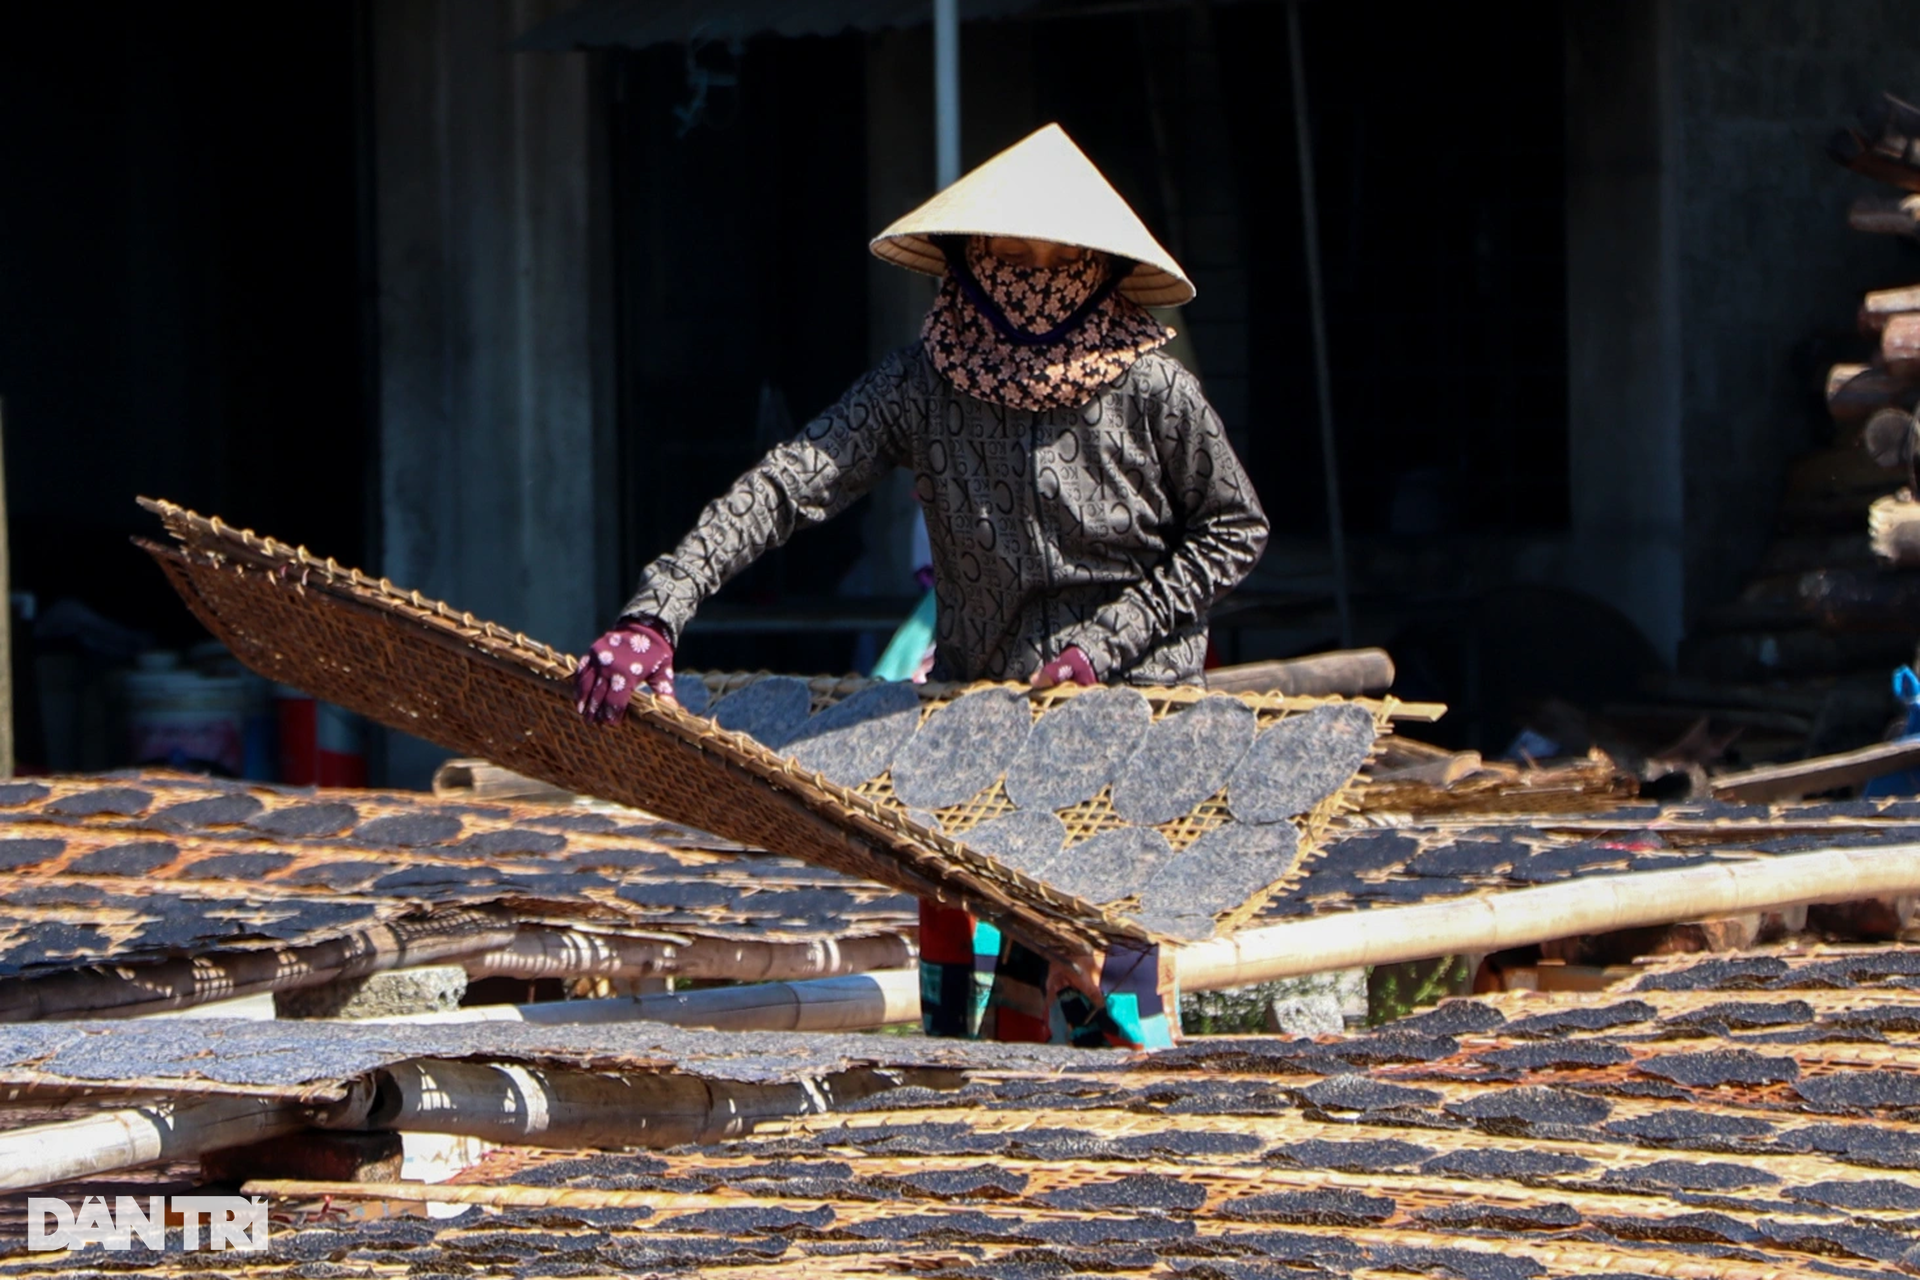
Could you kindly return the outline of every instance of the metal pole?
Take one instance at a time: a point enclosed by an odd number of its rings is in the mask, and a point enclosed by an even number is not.
[[[1309,291],[1316,382],[1335,596],[1342,648],[1352,648],[1354,640],[1338,466],[1333,419],[1323,283],[1321,273],[1313,158],[1298,0],[1290,0],[1288,7],[1288,37],[1302,209],[1302,226]]]
[[[961,135],[959,61],[960,24],[957,0],[933,0],[933,18],[936,169],[937,186],[944,189],[960,177],[960,145]]]

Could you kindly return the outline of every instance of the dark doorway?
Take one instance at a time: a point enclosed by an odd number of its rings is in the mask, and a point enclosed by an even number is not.
[[[867,364],[865,38],[861,36],[668,47],[613,55],[615,244],[618,260],[626,579],[677,542],[707,503],[774,444],[841,395]],[[702,615],[703,625],[745,607],[828,598],[861,549],[858,511],[800,535],[747,570]],[[717,669],[745,665],[794,670],[846,670],[852,637],[833,633],[735,635],[704,625],[686,657],[690,665]]]
[[[158,572],[126,539],[155,526],[133,503],[137,494],[170,498],[308,545],[350,564],[367,562],[366,489],[372,443],[362,346],[357,139],[358,4],[291,0],[250,10],[133,4],[10,6],[0,29],[0,153],[7,178],[0,196],[0,360],[14,588],[48,600],[67,596],[172,646],[203,637]]]
[[[1389,18],[1370,5],[1301,5],[1313,132],[1343,500],[1348,527],[1357,534],[1516,534],[1564,529],[1568,517],[1563,134],[1565,121],[1561,16],[1555,6],[1506,2],[1472,6],[1395,7]],[[1278,531],[1313,536],[1325,528],[1303,260],[1285,6],[1250,3],[1212,11],[1247,224],[1254,421],[1249,461]]]

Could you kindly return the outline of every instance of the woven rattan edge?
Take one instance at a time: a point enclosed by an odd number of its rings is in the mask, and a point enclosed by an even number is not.
[[[760,781],[795,796],[805,808],[821,814],[844,842],[851,827],[859,839],[893,853],[936,890],[933,897],[977,897],[993,915],[1014,917],[1049,939],[1056,949],[1070,934],[1080,950],[1104,937],[1166,943],[1171,940],[1124,915],[1068,895],[984,856],[946,835],[921,826],[890,806],[803,769],[743,734],[730,732],[673,704],[636,701],[625,722],[676,737]],[[373,615],[399,615],[419,624],[421,633],[468,659],[563,685],[576,666],[573,657],[377,578],[167,502],[142,498],[141,505],[160,516],[171,533],[215,570],[227,562],[253,568],[275,584],[302,591],[319,590],[341,605]],[[1395,699],[1338,699],[1269,694],[1236,694],[1254,710],[1289,714],[1348,700],[1372,713],[1379,738],[1389,733],[1397,713],[1425,719],[1426,704],[1404,704]],[[1311,849],[1339,815],[1359,810],[1364,775],[1313,811],[1296,829],[1299,851]],[[1229,932],[1252,917],[1297,873],[1296,869],[1217,922],[1216,933]],[[858,677],[819,677],[808,682],[816,697],[841,698],[873,683]],[[1011,682],[1001,685],[1045,707],[1083,692],[1070,685],[1042,691]],[[1142,690],[1159,702],[1190,703],[1211,695],[1204,686],[1171,686]],[[923,703],[975,691],[983,685],[920,685]],[[716,694],[751,684],[760,673],[706,682]],[[230,631],[202,599],[195,614],[217,633]],[[172,550],[138,538],[134,540],[167,567]],[[182,576],[169,571],[177,589],[186,586]]]
[[[1068,895],[1002,865],[949,838],[882,809],[875,801],[802,769],[743,734],[727,731],[674,705],[649,700],[632,704],[625,722],[658,726],[705,750],[718,751],[759,779],[789,791],[814,807],[827,806],[830,816],[865,828],[891,850],[924,863],[929,849],[989,880],[1009,881],[1023,894],[1045,904],[1088,932],[1144,940],[1155,936],[1138,923]],[[551,679],[571,676],[575,663],[557,651],[391,585],[290,546],[159,500],[141,499],[142,506],[161,515],[171,531],[197,550],[218,560],[231,550],[234,558],[300,590],[321,590],[348,605],[375,613],[387,605],[416,620],[438,641],[511,670],[517,664],[533,674]],[[488,644],[513,646],[512,656],[488,651]],[[296,565],[302,570],[297,578],[283,570]],[[157,544],[145,543],[150,553],[158,553]]]
[[[742,734],[726,731],[677,707],[654,703],[627,717],[620,729],[665,734],[692,745],[725,766],[796,797],[818,835],[873,863],[882,848],[895,857],[877,861],[897,871],[895,889],[963,907],[1002,922],[1012,936],[1083,969],[1108,938],[1160,940],[1134,921],[1067,896],[984,857],[968,847],[885,810],[875,802],[801,769]],[[193,570],[252,573],[270,588],[323,593],[338,605],[375,617],[389,611],[361,597],[361,583],[345,583],[333,575],[310,576],[306,581],[279,573],[277,563],[254,556],[230,559],[201,545],[190,551],[135,538],[135,543],[154,556],[197,618],[253,666],[272,666],[192,585]],[[469,661],[477,659],[508,672],[533,675],[554,683],[556,697],[571,693],[557,677],[487,651],[479,643],[442,625],[422,628],[423,634]],[[415,621],[431,621],[409,607],[404,614]],[[420,734],[422,725],[404,725],[403,730]],[[286,673],[269,670],[263,673],[278,679]]]

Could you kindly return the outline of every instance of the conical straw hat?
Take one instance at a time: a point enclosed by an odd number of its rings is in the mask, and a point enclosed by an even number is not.
[[[872,252],[888,262],[936,276],[946,272],[946,257],[929,237],[940,235],[986,235],[1045,240],[1103,251],[1138,263],[1120,287],[1120,292],[1140,305],[1160,307],[1183,305],[1195,296],[1194,287],[1169,253],[1158,243],[1128,205],[1059,126],[1052,123],[989,160],[885,229],[870,245]]]

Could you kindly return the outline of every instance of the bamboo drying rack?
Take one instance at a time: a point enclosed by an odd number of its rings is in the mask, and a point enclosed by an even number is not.
[[[546,645],[334,562],[159,500],[140,500],[162,519],[178,546],[141,541],[203,624],[253,670],[392,727],[569,790],[627,804],[748,844],[771,848],[996,920],[1010,935],[1092,979],[1110,942],[1163,940],[1125,914],[1065,895],[915,821],[891,796],[886,776],[857,790],[839,786],[741,735],[670,705],[644,699],[619,726],[588,725],[574,712],[571,682],[578,661]],[[1265,724],[1330,701],[1280,695],[1238,695]],[[1006,810],[997,788],[940,818],[959,833]],[[1354,798],[1351,785],[1325,800],[1300,826],[1305,849]],[[1071,834],[1086,835],[1115,824],[1110,804],[1102,797],[1065,815]],[[1180,820],[1169,841],[1185,844],[1226,818],[1216,798]],[[1382,733],[1394,718],[1432,719],[1437,707],[1362,699]],[[1207,695],[1199,688],[1143,689],[1158,716]],[[826,679],[810,682],[816,708],[865,687],[864,680]],[[924,687],[923,715],[978,686]],[[715,696],[765,676],[756,673],[707,678]],[[1063,689],[1030,693],[1041,710],[1076,693]],[[1229,925],[1252,915],[1264,899],[1258,896],[1228,918]]]

